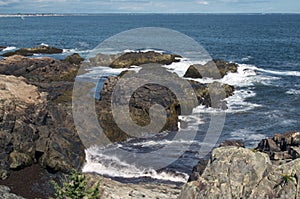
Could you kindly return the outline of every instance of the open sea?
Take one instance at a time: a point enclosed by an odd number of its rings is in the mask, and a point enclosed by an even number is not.
[[[7,47],[4,52],[23,47],[31,47],[42,44],[64,49],[64,53],[60,55],[50,55],[56,58],[62,58],[76,52],[84,57],[102,41],[120,32],[135,28],[148,27],[161,27],[176,30],[192,38],[205,48],[213,59],[221,59],[239,64],[238,73],[226,75],[220,82],[233,85],[236,89],[234,96],[227,99],[229,109],[225,111],[226,115],[225,124],[218,142],[228,139],[240,139],[244,141],[247,147],[255,147],[261,139],[279,133],[300,130],[300,15],[276,14],[245,14],[241,15],[233,14],[216,14],[212,15],[196,14],[104,14],[106,15],[82,16],[20,17],[0,17],[0,45]],[[199,160],[199,149],[203,144],[203,134],[207,129],[210,116],[215,110],[199,106],[195,108],[192,115],[181,117],[189,123],[189,128],[179,131],[188,134],[191,127],[199,129],[198,134],[194,140],[184,139],[172,141],[174,132],[165,132],[153,138],[143,139],[131,139],[126,142],[113,144],[105,148],[99,148],[95,147],[87,149],[87,163],[83,169],[87,172],[96,172],[124,182],[155,181],[167,183],[179,183],[186,182],[190,173]],[[176,161],[165,168],[155,170],[151,168],[141,168],[113,154],[115,149],[125,148],[134,151],[138,150],[145,151],[166,145],[171,146],[170,150],[161,154],[158,160],[162,160],[170,156],[178,149],[187,146],[188,150]],[[189,65],[188,61],[165,66],[182,76]],[[109,69],[96,68],[89,73],[92,79],[98,72],[117,75],[120,71]],[[206,80],[195,79],[196,81],[205,82]],[[38,57],[42,55],[34,55]]]

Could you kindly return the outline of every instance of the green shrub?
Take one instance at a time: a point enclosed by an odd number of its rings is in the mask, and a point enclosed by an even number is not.
[[[281,184],[284,186],[285,185],[289,183],[290,182],[294,183],[295,181],[292,175],[282,174]]]
[[[55,198],[60,199],[98,199],[100,196],[100,192],[99,188],[100,182],[98,182],[95,186],[88,188],[87,185],[87,180],[85,175],[75,170],[71,171],[71,175],[62,182],[62,186],[61,186],[57,183],[53,181],[52,183],[53,183],[55,190]]]

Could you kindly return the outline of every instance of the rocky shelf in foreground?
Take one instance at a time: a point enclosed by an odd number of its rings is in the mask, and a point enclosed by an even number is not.
[[[271,138],[262,140],[256,149],[244,149],[241,144],[234,142],[229,142],[221,147],[214,149],[208,161],[201,160],[195,168],[190,180],[184,187],[178,199],[191,199],[218,198],[222,199],[233,198],[253,199],[260,198],[300,198],[300,155],[299,151],[300,143],[300,132],[291,132],[280,135],[278,134]]]

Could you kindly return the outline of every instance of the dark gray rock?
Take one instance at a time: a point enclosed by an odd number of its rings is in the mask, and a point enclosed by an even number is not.
[[[274,164],[280,164],[291,161],[291,160],[299,158],[300,144],[300,133],[298,132],[290,132],[282,134],[277,134],[272,138],[268,138],[264,139],[259,143],[257,148],[255,149],[261,152],[267,153],[270,157]]]
[[[202,78],[204,77],[218,79],[223,78],[226,74],[230,72],[233,73],[237,72],[238,65],[234,63],[230,63],[220,60],[212,60],[214,61],[210,61],[204,65],[199,64],[190,66],[186,73],[185,73],[184,77],[191,78]]]

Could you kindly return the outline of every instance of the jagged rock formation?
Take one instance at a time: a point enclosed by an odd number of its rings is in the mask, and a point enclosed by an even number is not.
[[[79,66],[66,61],[61,61],[50,58],[28,58],[16,55],[11,57],[6,58],[0,61],[0,73],[13,76],[7,76],[1,75],[1,86],[0,119],[1,125],[0,129],[1,141],[0,146],[2,149],[0,167],[2,180],[7,178],[10,169],[21,169],[32,164],[37,163],[51,171],[59,171],[68,172],[71,168],[80,168],[85,159],[84,148],[76,132],[72,116],[71,101],[73,80],[77,73]],[[18,78],[14,76],[23,76]]]
[[[74,130],[63,124],[68,120],[66,115],[63,115],[64,112],[59,112],[57,108],[48,104],[47,99],[47,93],[40,93],[37,87],[26,83],[26,78],[0,75],[0,92],[1,96],[0,105],[0,132],[1,140],[0,145],[1,149],[0,174],[1,180],[8,177],[10,169],[17,170],[31,165],[38,162],[42,166],[53,171],[62,171],[66,172],[75,167],[79,167],[83,164],[84,156],[83,147],[80,146],[80,141]]]
[[[281,164],[300,158],[300,132],[290,132],[282,134],[277,134],[272,138],[267,138],[261,141],[256,149],[257,150],[268,154],[271,160],[274,164]]]

